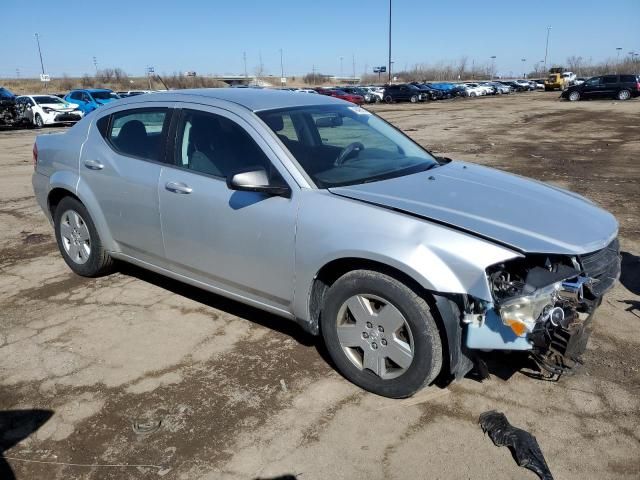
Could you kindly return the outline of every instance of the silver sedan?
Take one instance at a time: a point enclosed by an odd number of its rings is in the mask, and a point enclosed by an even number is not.
[[[458,378],[470,371],[479,350],[525,350],[551,375],[571,368],[585,347],[594,310],[620,273],[615,217],[576,194],[477,165],[436,157],[374,114],[352,104],[326,96],[254,89],[211,89],[148,94],[111,103],[90,114],[64,134],[40,135],[35,143],[33,185],[37,200],[53,225],[62,257],[74,272],[88,277],[108,274],[119,259],[296,321],[307,331],[322,337],[336,366],[344,376],[365,389],[390,397],[407,397],[437,378]]]

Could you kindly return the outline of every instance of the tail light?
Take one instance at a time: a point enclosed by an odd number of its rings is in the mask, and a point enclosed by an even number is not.
[[[638,81],[636,85],[637,90],[640,92],[640,81]]]
[[[33,150],[33,160],[34,170],[35,170],[37,166],[38,156],[38,150],[37,145],[38,144],[34,143]]]

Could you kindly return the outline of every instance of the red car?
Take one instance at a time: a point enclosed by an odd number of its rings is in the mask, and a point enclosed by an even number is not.
[[[317,90],[319,94],[330,96],[351,102],[358,105],[362,105],[364,102],[364,98],[359,95],[350,94],[339,89],[330,89],[318,88]]]

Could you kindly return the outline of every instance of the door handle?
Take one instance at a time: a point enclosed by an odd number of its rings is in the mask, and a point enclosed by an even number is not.
[[[190,194],[193,190],[192,188],[185,184],[181,182],[170,182],[166,183],[165,188],[169,191],[173,193],[182,194]]]
[[[83,164],[88,168],[94,170],[101,170],[105,167],[104,166],[103,164],[97,161],[93,160],[86,160]]]

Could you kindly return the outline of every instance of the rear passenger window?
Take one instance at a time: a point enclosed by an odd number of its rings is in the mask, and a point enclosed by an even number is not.
[[[608,75],[603,77],[603,82],[606,84],[612,84],[617,83],[617,76],[613,75]]]
[[[156,161],[162,161],[161,155],[164,140],[168,126],[168,108],[142,109],[127,110],[113,114],[110,127],[107,133],[107,140],[115,150],[125,155]]]
[[[636,77],[633,75],[621,75],[620,77],[620,81],[622,82],[629,83],[636,83]]]

